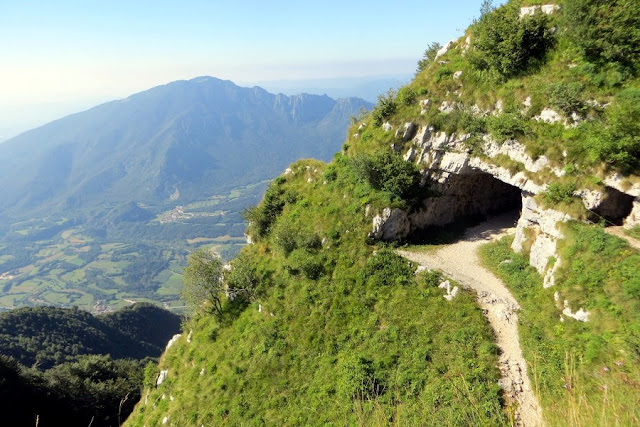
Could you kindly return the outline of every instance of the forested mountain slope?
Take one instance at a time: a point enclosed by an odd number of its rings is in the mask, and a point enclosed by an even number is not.
[[[157,357],[161,354],[170,338],[180,330],[181,317],[148,303],[139,303],[110,314],[95,316],[83,310],[45,307],[22,308],[0,313],[0,354],[11,357],[23,365],[32,366],[45,370],[81,355],[109,355],[115,359],[127,358],[140,359],[147,357]]]
[[[230,82],[210,77],[202,77],[191,80],[173,82],[66,117],[20,135],[0,145],[3,167],[0,171],[0,214],[23,219],[27,214],[45,216],[57,213],[63,217],[88,215],[91,211],[132,201],[147,204],[185,204],[202,198],[202,194],[215,194],[265,179],[282,170],[291,160],[303,155],[327,160],[335,150],[350,116],[369,106],[365,101],[353,98],[336,101],[326,96],[302,94],[294,96],[273,95],[258,87],[242,88]],[[70,216],[69,210],[80,211]]]

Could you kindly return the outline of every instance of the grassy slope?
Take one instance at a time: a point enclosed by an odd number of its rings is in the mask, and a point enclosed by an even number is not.
[[[515,254],[509,249],[510,238],[483,248],[482,255],[487,264],[511,289],[522,306],[520,331],[524,354],[530,365],[533,380],[537,385],[547,422],[552,425],[636,425],[640,423],[640,276],[640,252],[631,248],[622,240],[608,235],[599,228],[575,223],[566,227],[566,240],[562,242],[561,257],[563,263],[557,274],[557,287],[542,289],[542,279],[535,269],[529,266],[527,254]],[[565,299],[569,300],[573,312],[583,306],[590,314],[589,322],[584,323],[565,318],[563,323],[560,319]],[[559,292],[560,303],[554,302],[554,292]]]
[[[343,169],[338,168],[337,180],[323,185],[323,164],[304,161],[294,165],[295,175],[276,181],[282,189],[299,195],[297,202],[287,204],[278,222],[316,233],[328,239],[324,247],[313,253],[296,249],[287,258],[271,236],[245,250],[259,265],[260,274],[269,285],[257,302],[251,304],[236,317],[221,323],[206,315],[197,315],[188,326],[194,330],[191,344],[183,338],[163,356],[159,369],[169,369],[168,379],[159,388],[151,388],[147,405],[140,403],[128,423],[132,425],[155,425],[166,416],[176,425],[217,425],[225,421],[230,425],[368,424],[373,421],[418,424],[425,419],[447,424],[504,424],[507,417],[500,407],[496,353],[491,331],[472,295],[465,292],[452,303],[447,302],[433,277],[415,278],[407,262],[381,250],[402,272],[403,280],[365,277],[363,273],[376,257],[364,240],[368,223],[363,216],[366,200],[347,196],[358,192],[358,187]],[[303,272],[296,274],[294,264],[302,265],[310,258],[321,259],[324,271],[317,280],[308,279]],[[379,265],[373,270],[384,271],[386,267]]]

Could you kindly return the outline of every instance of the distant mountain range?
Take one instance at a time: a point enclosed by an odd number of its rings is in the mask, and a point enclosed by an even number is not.
[[[188,203],[209,194],[260,181],[276,175],[292,161],[301,157],[313,157],[328,160],[339,148],[350,116],[371,107],[371,103],[355,98],[334,100],[326,96],[303,94],[294,96],[274,95],[258,87],[246,88],[211,77],[201,77],[187,81],[178,81],[133,95],[123,100],[106,103],[81,113],[71,115],[20,135],[0,144],[0,214],[12,218],[31,217],[54,213],[66,216],[98,211],[132,201],[147,205],[172,205]]]
[[[181,267],[187,252],[202,245],[209,245],[229,260],[245,242],[242,210],[258,202],[269,180],[281,173],[290,163],[306,156],[328,161],[343,143],[350,117],[373,105],[359,98],[332,99],[327,96],[303,94],[292,96],[272,94],[258,87],[246,88],[209,76],[173,82],[51,122],[0,144],[0,311],[22,306],[49,304],[65,307],[76,305],[89,311],[123,307],[142,298],[180,307]]]

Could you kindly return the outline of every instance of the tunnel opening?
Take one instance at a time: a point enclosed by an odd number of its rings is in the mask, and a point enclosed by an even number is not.
[[[594,215],[589,219],[595,222],[600,222],[604,220],[606,226],[619,226],[623,224],[625,218],[626,218],[631,214],[633,207],[634,197],[624,193],[612,187],[605,187],[605,196],[599,205],[591,210]]]
[[[450,243],[460,238],[464,233],[466,229],[485,221],[490,217],[505,214],[505,221],[517,222],[522,208],[522,196],[521,189],[499,180],[487,173],[481,172],[474,174],[450,175],[444,183],[434,183],[432,188],[437,195],[425,198],[419,208],[410,215],[411,231],[406,238],[407,242],[413,244],[441,244]]]

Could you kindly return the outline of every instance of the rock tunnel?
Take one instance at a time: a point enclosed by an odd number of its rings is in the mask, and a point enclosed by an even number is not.
[[[633,208],[634,197],[624,193],[612,187],[606,187],[604,197],[598,206],[590,210],[596,215],[591,219],[595,222],[599,222],[600,220],[604,220],[607,226],[612,225],[619,226],[623,224],[624,219],[628,217],[631,213]]]
[[[441,182],[434,182],[431,188],[435,194],[425,198],[421,206],[409,215],[411,225],[409,234],[405,240],[415,243],[425,243],[444,231],[453,228],[459,230],[485,220],[489,216],[512,212],[514,225],[522,208],[522,194],[520,189],[497,179],[490,174],[478,170],[474,173],[460,174],[452,174]]]

